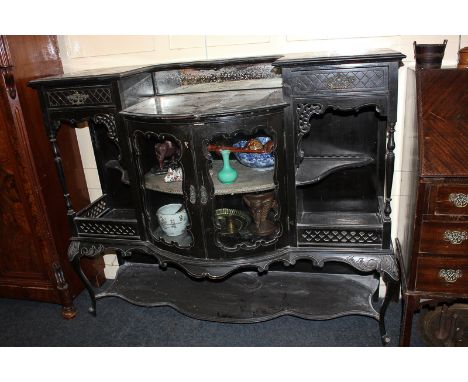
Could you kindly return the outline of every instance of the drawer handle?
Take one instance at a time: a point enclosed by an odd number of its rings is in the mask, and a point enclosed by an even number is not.
[[[450,242],[451,244],[458,245],[468,238],[467,232],[465,231],[452,231],[448,230],[444,232],[444,234],[443,239]]]
[[[449,196],[449,200],[455,207],[462,208],[467,206],[468,204],[468,194],[460,193],[451,193]]]
[[[455,269],[441,269],[439,272],[439,278],[443,279],[446,282],[453,283],[457,281],[457,280],[463,276],[462,271],[459,269],[453,270]]]
[[[66,96],[66,97],[71,104],[74,105],[81,105],[85,103],[85,102],[89,97],[89,95],[88,94],[80,93],[76,91],[74,91],[74,93],[70,95]]]

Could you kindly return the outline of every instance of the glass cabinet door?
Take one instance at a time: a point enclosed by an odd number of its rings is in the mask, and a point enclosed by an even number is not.
[[[194,159],[192,153],[192,141],[191,126],[185,125],[144,123],[131,121],[128,124],[136,176],[139,181],[143,218],[145,227],[149,240],[162,249],[192,257],[205,257],[200,211],[196,208],[198,188]]]
[[[235,117],[225,118],[221,121],[208,122],[201,128],[197,130],[194,139],[195,146],[201,148],[196,152],[200,183],[202,211],[208,257],[213,258],[225,259],[254,256],[258,252],[272,250],[287,245],[287,226],[284,157],[284,144],[282,126],[282,113],[248,117]]]

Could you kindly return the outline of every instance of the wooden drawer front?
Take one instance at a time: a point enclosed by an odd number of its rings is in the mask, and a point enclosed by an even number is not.
[[[421,230],[421,234],[420,251],[426,253],[443,254],[460,255],[464,255],[468,257],[468,223],[438,222],[423,222]]]
[[[60,89],[55,89],[47,91],[46,94],[48,104],[50,108],[63,107],[72,107],[92,105],[113,105],[112,94],[110,86],[99,86],[97,87],[83,87]]]
[[[457,259],[433,257],[420,257],[418,260],[418,265],[416,281],[416,289],[420,291],[426,291],[452,293],[463,294],[468,294],[468,259]]]
[[[339,91],[362,90],[372,89],[373,90],[384,90],[388,88],[388,69],[385,67],[377,67],[373,68],[360,68],[344,70],[321,70],[293,72],[292,77],[292,94],[303,94],[320,91],[330,91],[334,92]]]
[[[468,185],[439,185],[434,187],[433,191],[434,195],[433,203],[431,203],[434,207],[434,214],[439,215],[463,215],[468,216]]]

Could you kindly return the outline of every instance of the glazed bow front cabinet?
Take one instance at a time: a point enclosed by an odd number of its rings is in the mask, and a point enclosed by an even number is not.
[[[169,305],[192,317],[223,322],[257,322],[288,314],[310,319],[328,319],[351,314],[365,315],[379,320],[382,342],[389,342],[384,321],[385,309],[399,286],[399,268],[391,242],[391,210],[390,199],[393,175],[398,71],[403,55],[395,51],[381,50],[352,56],[312,54],[262,57],[170,64],[80,72],[37,80],[30,83],[39,93],[74,235],[69,246],[69,258],[88,289],[92,302],[91,312],[95,313],[97,299],[116,295],[135,304],[147,306]],[[89,126],[101,184],[104,195],[82,211],[75,212],[69,198],[56,139],[57,131],[64,122],[73,127]],[[106,251],[116,251],[120,266],[116,279],[106,288],[95,292],[80,269],[80,258],[101,256]],[[378,307],[378,289],[381,277],[388,285],[384,301]]]

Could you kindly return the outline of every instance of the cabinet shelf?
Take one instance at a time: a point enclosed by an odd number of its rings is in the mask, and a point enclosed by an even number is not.
[[[178,246],[179,247],[190,247],[192,243],[192,237],[186,230],[183,234],[176,236],[169,236],[163,232],[161,228],[159,227],[158,227],[154,230],[153,234],[156,238],[163,241],[168,244],[174,244]]]
[[[374,162],[374,158],[370,156],[366,156],[323,156],[305,157],[296,172],[296,186],[299,186],[317,183],[325,177],[341,169],[361,167]]]
[[[231,166],[238,172],[238,179],[232,184],[224,184],[219,181],[216,174],[221,170],[223,161],[213,160],[213,174],[211,177],[215,191],[215,195],[224,195],[246,193],[270,190],[276,188],[273,179],[273,170],[262,171],[258,171],[245,166],[234,160],[230,161]],[[182,194],[182,182],[172,182],[168,183],[164,182],[164,175],[156,175],[149,172],[145,176],[145,187],[150,190],[173,194]]]
[[[382,219],[379,213],[363,212],[351,212],[329,211],[324,212],[303,212],[298,219],[298,227],[305,227],[309,226],[318,227],[351,228],[378,228],[382,226]]]
[[[367,276],[342,274],[328,274],[272,271],[260,276],[255,272],[246,272],[235,274],[222,282],[207,280],[194,280],[179,270],[170,268],[163,271],[156,265],[148,264],[126,263],[120,267],[115,280],[106,290],[98,294],[95,298],[118,297],[135,304],[145,306],[170,306],[191,317],[206,320],[236,323],[265,321],[283,315],[292,315],[304,318],[323,320],[351,314],[358,314],[378,318],[379,315],[372,306],[371,300],[379,282],[371,275]]]

